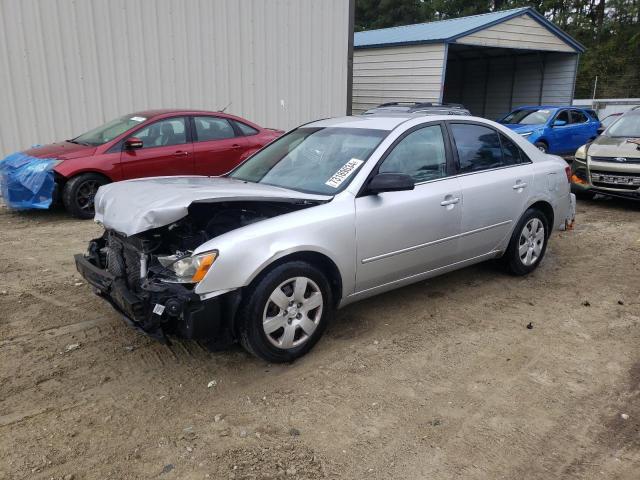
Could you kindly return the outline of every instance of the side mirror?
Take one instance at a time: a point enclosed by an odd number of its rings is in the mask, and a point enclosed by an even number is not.
[[[367,193],[376,194],[384,192],[405,191],[414,189],[415,183],[412,177],[408,175],[400,173],[379,173],[371,179],[367,188]]]
[[[562,120],[555,120],[553,124],[553,127],[557,127],[566,125],[567,123],[566,121]]]
[[[140,139],[135,137],[131,137],[124,141],[124,147],[126,150],[130,150],[139,149],[143,147],[143,141]]]

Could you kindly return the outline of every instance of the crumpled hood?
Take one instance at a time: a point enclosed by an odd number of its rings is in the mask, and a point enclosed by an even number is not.
[[[519,124],[502,124],[506,127],[520,134],[532,132],[544,128],[544,124],[523,125]]]
[[[588,149],[588,156],[605,157],[615,157],[636,158],[640,158],[640,154],[639,145],[628,141],[629,140],[636,140],[636,139],[624,137],[612,137],[601,135],[592,142]]]
[[[190,205],[195,202],[239,201],[243,200],[288,201],[304,200],[315,201],[327,201],[332,197],[308,194],[273,186],[251,183],[224,177],[181,176],[183,177],[156,177],[112,183],[100,187],[95,198],[95,221],[108,228],[129,236],[152,229],[168,225],[186,216]]]
[[[39,158],[70,159],[84,157],[93,155],[97,147],[75,144],[67,141],[34,147],[23,152],[22,153]]]

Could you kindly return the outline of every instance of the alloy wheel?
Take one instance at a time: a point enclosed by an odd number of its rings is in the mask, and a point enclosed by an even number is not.
[[[280,349],[288,349],[300,346],[310,339],[320,322],[324,303],[322,293],[318,285],[309,278],[300,276],[286,280],[276,287],[267,300],[263,315],[263,330],[271,344]]]
[[[95,196],[100,185],[99,181],[93,180],[87,180],[81,184],[78,188],[76,196],[76,201],[79,208],[83,211],[90,212],[94,212],[94,202]]]

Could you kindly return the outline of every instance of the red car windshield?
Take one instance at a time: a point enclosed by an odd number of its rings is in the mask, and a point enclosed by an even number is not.
[[[91,146],[99,146],[112,140],[146,120],[147,118],[133,115],[131,116],[120,117],[81,135],[71,140],[71,142]]]

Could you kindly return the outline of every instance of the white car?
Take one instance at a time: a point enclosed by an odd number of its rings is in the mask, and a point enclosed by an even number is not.
[[[270,362],[290,361],[306,353],[319,339],[334,309],[377,294],[485,260],[501,258],[509,271],[520,276],[530,272],[542,261],[551,231],[574,221],[575,198],[570,192],[570,169],[563,159],[542,153],[521,136],[492,121],[473,117],[382,114],[322,120],[299,127],[274,141],[224,177],[164,177],[115,183],[100,187],[96,199],[96,220],[106,228],[103,236],[91,242],[87,255],[75,255],[78,271],[137,327],[162,337],[167,333],[208,340],[214,346],[237,340],[251,352]]]

